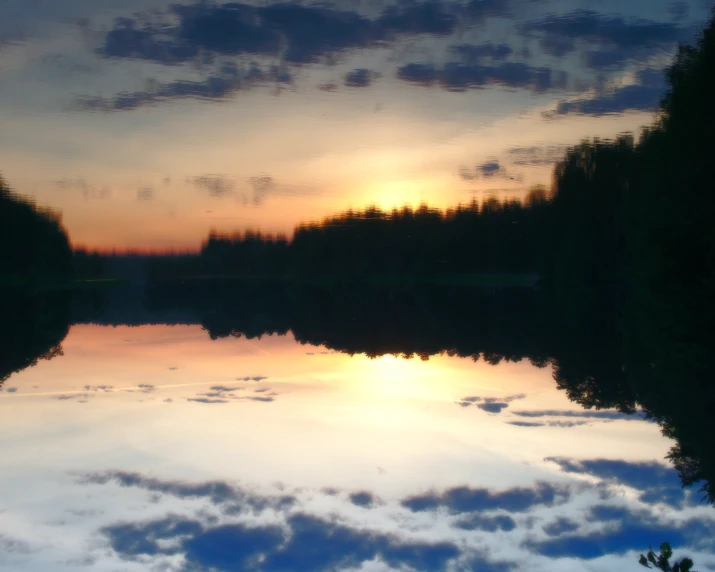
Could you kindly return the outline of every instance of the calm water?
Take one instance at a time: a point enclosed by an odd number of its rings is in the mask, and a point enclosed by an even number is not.
[[[0,304],[0,464],[0,569],[11,571],[462,571],[599,572],[638,569],[638,554],[667,540],[703,570],[715,569],[715,514],[696,487],[685,489],[666,456],[674,444],[624,390],[616,329],[569,326],[533,301],[501,297],[500,288],[486,289],[495,301],[451,287],[402,292],[396,286],[345,293],[259,289],[155,290],[135,259],[110,267],[130,285],[90,288],[71,299],[60,293],[3,295]],[[708,18],[711,1],[480,0],[182,3],[165,0],[0,0],[0,172],[13,192],[59,212],[72,245],[100,252],[197,252],[211,230],[291,233],[296,225],[350,209],[428,204],[443,209],[475,200],[522,198],[536,185],[549,185],[555,162],[584,137],[612,138],[650,123],[666,85],[662,75],[680,42],[691,42]]]
[[[550,367],[538,369],[526,362],[491,365],[465,358],[438,356],[426,361],[389,356],[370,359],[297,343],[291,335],[211,341],[201,326],[120,326],[76,325],[62,344],[64,355],[13,376],[1,396],[3,566],[10,570],[82,569],[111,570],[179,569],[182,561],[201,569],[331,570],[340,569],[387,570],[411,565],[420,570],[606,570],[635,568],[632,552],[663,536],[702,548],[693,555],[707,555],[715,520],[710,507],[697,504],[697,496],[682,491],[675,472],[661,461],[671,443],[663,438],[656,424],[613,411],[584,410],[555,388]]]

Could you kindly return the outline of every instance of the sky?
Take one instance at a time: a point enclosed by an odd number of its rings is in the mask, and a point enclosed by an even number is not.
[[[693,41],[708,16],[711,1],[476,0],[388,2],[384,0],[268,3],[87,0],[4,0],[0,5],[0,163],[0,172],[15,191],[60,211],[73,245],[102,250],[196,251],[211,229],[229,232],[252,229],[289,234],[298,223],[373,204],[384,208],[425,203],[441,208],[488,197],[519,198],[535,184],[549,184],[552,167],[568,146],[590,137],[611,138],[650,123],[665,85],[662,75],[679,43]]]
[[[675,471],[663,459],[672,443],[661,436],[659,427],[641,416],[582,409],[554,386],[550,367],[538,369],[525,362],[492,364],[438,355],[427,360],[347,355],[296,342],[291,335],[211,340],[201,326],[121,326],[75,325],[62,344],[63,354],[10,377],[0,395],[0,568],[17,571],[64,570],[135,571],[244,570],[413,570],[606,571],[635,569],[638,555],[656,540],[672,542],[678,556],[689,554],[703,571],[715,567],[715,514],[692,490],[682,490]]]

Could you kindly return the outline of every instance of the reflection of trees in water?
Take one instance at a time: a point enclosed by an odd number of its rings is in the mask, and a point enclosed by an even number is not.
[[[63,354],[61,344],[69,331],[70,317],[70,293],[63,291],[41,294],[34,294],[16,289],[3,289],[0,299],[0,314],[2,321],[0,328],[0,386],[13,374],[36,364],[40,359],[48,360]]]

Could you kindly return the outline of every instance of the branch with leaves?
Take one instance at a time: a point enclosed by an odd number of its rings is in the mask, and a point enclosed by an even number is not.
[[[674,563],[672,567],[669,561],[673,553],[671,546],[665,541],[660,547],[660,554],[656,555],[651,547],[647,555],[640,554],[639,563],[643,566],[650,569],[658,569],[664,572],[697,572],[692,570],[694,563],[690,558],[684,558],[679,562]]]

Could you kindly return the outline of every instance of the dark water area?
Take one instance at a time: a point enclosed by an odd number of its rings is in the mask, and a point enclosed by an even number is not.
[[[712,174],[715,73],[715,29],[711,6],[701,2],[631,2],[593,6],[571,1],[492,0],[329,3],[127,2],[22,3],[0,4],[0,123],[4,133],[18,133],[0,144],[0,487],[0,570],[138,571],[604,571],[650,568],[682,572],[715,569],[715,417],[715,195]]]

